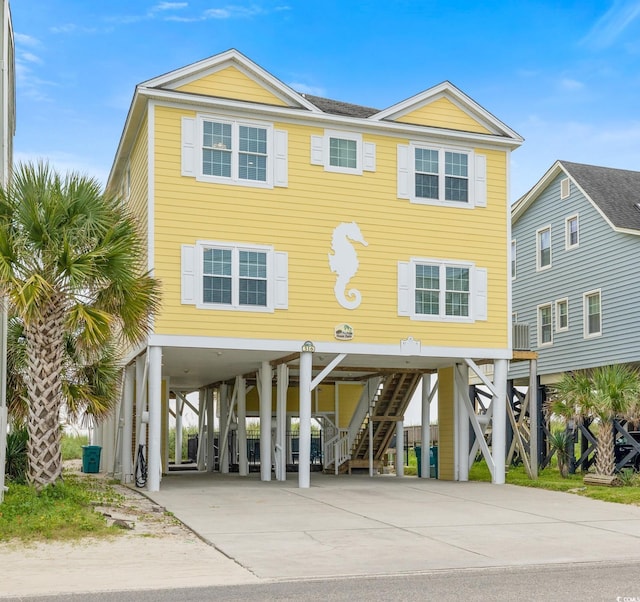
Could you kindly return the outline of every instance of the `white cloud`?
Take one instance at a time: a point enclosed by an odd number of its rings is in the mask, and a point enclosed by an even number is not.
[[[37,56],[29,52],[24,52],[20,53],[20,59],[26,62],[32,63],[36,63],[41,64],[42,60]]]
[[[151,12],[154,12],[183,9],[188,7],[188,2],[159,2],[156,6],[152,7]]]
[[[14,35],[14,39],[17,45],[21,45],[28,46],[33,48],[40,47],[42,43],[38,39],[26,34],[16,33]]]
[[[611,46],[623,33],[640,15],[640,0],[615,0],[613,6],[597,21],[589,32],[582,41],[586,45],[591,46],[597,49],[602,49]]]
[[[303,83],[294,82],[286,84],[294,90],[300,93],[313,95],[322,97],[326,96],[326,90],[321,87],[308,85]]]
[[[570,78],[563,78],[560,82],[560,87],[565,90],[570,91],[580,90],[584,88],[584,83],[574,79]]]

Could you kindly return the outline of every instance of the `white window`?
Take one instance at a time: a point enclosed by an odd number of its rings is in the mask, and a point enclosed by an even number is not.
[[[540,347],[550,345],[553,343],[552,328],[552,308],[551,304],[546,304],[544,305],[538,306],[538,321],[537,325],[538,345]]]
[[[517,247],[516,240],[512,240],[511,243],[511,278],[514,279],[516,278],[516,265]]]
[[[569,197],[570,195],[570,182],[569,178],[565,178],[561,180],[560,184],[561,194],[560,193],[561,199],[565,199]]]
[[[487,270],[482,268],[475,268],[472,263],[415,258],[408,262],[399,262],[399,270],[398,313],[419,320],[454,321],[470,322],[476,320],[486,320],[487,306]]]
[[[568,300],[566,297],[565,299],[557,300],[555,305],[556,325],[556,332],[560,332],[568,330],[569,326],[568,304]]]
[[[448,148],[435,145],[423,144],[414,142],[409,145],[398,145],[398,198],[409,198],[414,203],[463,207],[486,206],[486,156],[476,154],[469,149]]]
[[[249,311],[270,311],[287,308],[287,253],[275,252],[272,247],[243,245],[210,241],[200,241],[195,245],[182,245],[182,304],[194,304],[200,308]]]
[[[578,215],[574,215],[569,217],[565,221],[565,247],[567,250],[579,246],[579,222]]]
[[[240,121],[206,115],[201,115],[196,118],[182,118],[182,175],[194,177],[200,181],[259,187],[287,186],[287,132],[273,129],[271,124],[248,121]]]
[[[542,270],[551,266],[551,228],[549,225],[548,227],[538,230],[536,234],[537,262],[537,270]]]
[[[513,312],[512,315],[512,323],[514,324],[518,322],[518,316],[517,312]]]
[[[584,338],[596,337],[602,335],[602,320],[601,293],[600,289],[585,293],[583,296]]]
[[[360,174],[364,171],[375,171],[375,143],[363,142],[362,135],[358,133],[329,130],[325,130],[324,136],[311,136],[311,164],[323,165],[326,171],[351,174]]]

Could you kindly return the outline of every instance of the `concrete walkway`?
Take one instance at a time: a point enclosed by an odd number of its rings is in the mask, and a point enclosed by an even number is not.
[[[261,579],[290,579],[338,576],[392,574],[433,570],[619,560],[640,560],[640,507],[601,502],[574,495],[529,488],[473,482],[461,483],[404,477],[332,476],[312,473],[311,489],[299,490],[294,474],[285,482],[260,482],[257,477],[194,473],[172,474],[163,478],[160,492],[149,495],[209,543]]]

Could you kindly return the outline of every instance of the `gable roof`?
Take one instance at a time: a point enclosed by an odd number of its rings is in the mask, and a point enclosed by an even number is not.
[[[373,115],[368,119],[378,121],[392,121],[417,110],[443,97],[447,99],[472,118],[487,129],[491,134],[513,139],[520,143],[524,140],[520,135],[505,124],[464,93],[448,80],[441,83],[396,104]]]
[[[577,187],[596,208],[614,230],[640,234],[640,172],[628,170],[589,165],[558,160],[533,188],[512,206],[512,219],[514,224],[546,187],[558,174],[563,173],[570,178]]]

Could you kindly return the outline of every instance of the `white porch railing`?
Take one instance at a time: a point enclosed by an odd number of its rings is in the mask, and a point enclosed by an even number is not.
[[[339,469],[344,463],[350,459],[350,450],[348,433],[348,429],[339,429],[337,434],[326,442],[324,446],[324,465],[327,467],[333,465],[335,474],[339,474]]]

